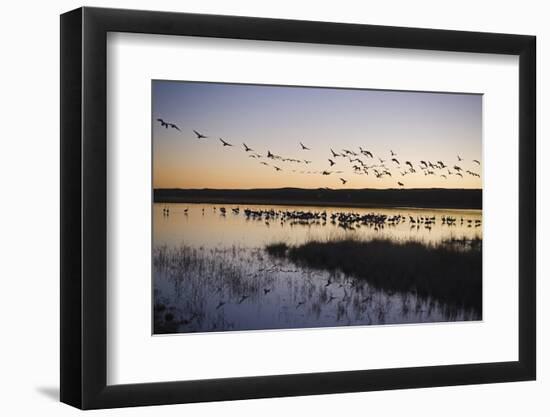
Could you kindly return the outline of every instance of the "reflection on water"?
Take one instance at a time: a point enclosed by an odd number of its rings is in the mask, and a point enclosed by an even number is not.
[[[326,271],[295,264],[283,258],[271,257],[265,250],[266,245],[276,242],[298,245],[313,240],[339,239],[352,236],[363,239],[386,238],[398,241],[418,241],[435,244],[457,238],[475,239],[482,237],[481,210],[373,209],[282,206],[195,204],[154,204],[154,269],[155,333],[170,333],[320,327],[399,323],[413,323],[480,319],[480,312],[453,308],[435,300],[410,293],[387,292],[339,271]]]

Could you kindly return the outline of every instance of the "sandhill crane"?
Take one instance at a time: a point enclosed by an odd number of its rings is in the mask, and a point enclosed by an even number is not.
[[[195,130],[193,130],[193,131],[197,137],[197,139],[199,139],[208,138],[208,137],[202,134]]]

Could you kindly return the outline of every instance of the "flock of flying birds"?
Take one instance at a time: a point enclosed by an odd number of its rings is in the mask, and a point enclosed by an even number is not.
[[[358,150],[343,149],[335,151],[331,147],[327,157],[327,165],[325,169],[319,170],[307,170],[307,166],[314,161],[303,158],[298,159],[275,154],[269,150],[264,154],[259,153],[243,142],[242,146],[244,151],[251,158],[258,160],[261,165],[272,168],[277,172],[288,170],[294,173],[328,176],[333,174],[337,175],[343,186],[350,180],[341,176],[346,168],[356,175],[369,175],[377,179],[381,179],[390,177],[395,180],[399,187],[405,187],[404,177],[415,175],[434,176],[446,180],[452,176],[462,178],[468,176],[480,178],[480,174],[474,170],[479,169],[481,164],[479,160],[466,161],[459,154],[456,161],[446,164],[441,160],[433,161],[427,160],[413,161],[401,159],[396,152],[390,150],[388,155],[375,155],[369,150],[359,146]],[[183,132],[175,123],[168,122],[161,118],[156,118],[160,126],[166,129],[174,129]],[[198,140],[211,139],[193,128],[192,131]],[[218,138],[222,148],[236,146],[222,138]],[[303,152],[311,151],[311,148],[299,142],[298,151]],[[282,163],[298,164],[290,168],[281,168]],[[471,169],[462,168],[468,162]]]

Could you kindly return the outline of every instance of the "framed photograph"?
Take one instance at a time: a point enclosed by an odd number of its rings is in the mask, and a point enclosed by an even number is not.
[[[91,8],[81,8],[61,15],[61,402],[86,409],[532,380],[536,377],[535,256],[535,37],[529,36],[289,20]]]

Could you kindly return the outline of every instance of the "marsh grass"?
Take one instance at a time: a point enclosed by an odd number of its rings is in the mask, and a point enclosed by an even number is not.
[[[389,292],[413,293],[425,299],[435,299],[451,307],[470,309],[481,315],[482,303],[482,261],[481,240],[456,239],[435,245],[412,241],[398,242],[386,239],[362,240],[358,238],[350,237],[345,239],[331,240],[314,240],[298,245],[293,246],[278,242],[266,246],[266,252],[274,257],[285,258],[300,266],[319,270],[340,271],[345,274],[367,282],[374,287]]]

